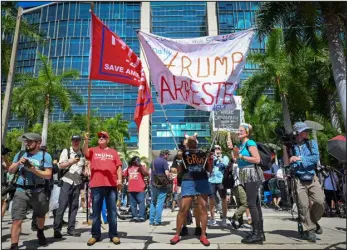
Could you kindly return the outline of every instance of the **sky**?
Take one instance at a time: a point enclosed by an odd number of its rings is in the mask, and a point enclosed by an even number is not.
[[[19,0],[18,5],[24,8],[31,7],[33,7],[49,3],[51,2],[43,1],[20,1]]]

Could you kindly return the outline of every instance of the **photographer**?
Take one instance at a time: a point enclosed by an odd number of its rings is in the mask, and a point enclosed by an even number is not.
[[[72,143],[71,147],[63,150],[60,156],[59,163],[59,168],[65,170],[62,174],[61,183],[61,189],[59,197],[59,205],[58,209],[56,213],[54,227],[54,238],[62,238],[61,230],[63,223],[63,217],[66,209],[69,204],[69,210],[68,227],[67,234],[71,236],[79,237],[81,234],[75,230],[75,225],[77,212],[79,207],[79,203],[80,187],[82,183],[82,176],[81,176],[85,163],[85,159],[80,148],[81,144],[81,136],[77,135],[73,135],[71,139]]]
[[[27,209],[29,204],[32,206],[34,214],[36,218],[38,227],[37,233],[37,237],[41,246],[47,245],[47,241],[44,235],[45,216],[49,209],[49,198],[47,195],[45,188],[45,179],[48,180],[52,177],[52,159],[50,155],[40,150],[41,136],[35,133],[26,133],[21,138],[24,142],[26,150],[21,157],[21,152],[18,152],[14,158],[13,162],[9,168],[9,173],[20,173],[16,182],[16,189],[13,200],[12,211],[11,213],[13,222],[11,230],[11,249],[18,249],[18,243],[23,220],[26,218]]]
[[[303,122],[296,122],[293,127],[295,135],[295,141],[290,150],[289,157],[290,166],[295,177],[296,191],[298,199],[298,208],[299,216],[304,228],[304,235],[305,239],[311,242],[316,242],[316,237],[315,233],[321,234],[322,230],[318,223],[324,212],[324,194],[315,171],[315,169],[319,160],[319,154],[317,142],[314,140],[308,140],[308,130],[312,129]],[[311,202],[313,206],[309,206]]]

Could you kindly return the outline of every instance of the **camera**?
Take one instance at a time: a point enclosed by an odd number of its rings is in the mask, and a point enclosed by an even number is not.
[[[1,151],[1,155],[4,155],[2,156],[9,154],[7,153],[13,152],[8,148],[7,148],[3,145],[2,144]]]
[[[321,175],[325,178],[329,177],[329,168],[325,166],[318,164],[317,165],[316,170],[315,168],[317,175],[318,173],[323,174]]]
[[[32,165],[29,159],[28,159],[23,163],[25,164],[23,164],[25,168],[31,168],[32,166]]]
[[[77,153],[74,158],[79,159],[83,156],[82,155]]]
[[[14,192],[16,190],[16,186],[14,184],[10,183],[6,186],[6,187],[2,189],[1,195],[4,196],[5,196],[9,193]]]

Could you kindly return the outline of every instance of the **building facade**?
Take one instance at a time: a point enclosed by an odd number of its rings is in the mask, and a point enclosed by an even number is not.
[[[259,2],[115,2],[95,2],[94,13],[112,30],[118,34],[132,49],[136,54],[140,55],[140,46],[136,34],[136,29],[144,29],[157,35],[172,38],[184,38],[231,33],[237,31],[250,28],[254,25],[255,12],[258,8]],[[80,79],[69,82],[68,88],[83,96],[86,104],[87,102],[90,38],[90,4],[81,2],[57,2],[24,16],[31,23],[37,24],[41,32],[46,33],[47,37],[46,41],[43,45],[29,42],[22,37],[19,42],[16,71],[37,74],[40,62],[37,53],[39,52],[49,57],[52,61],[53,70],[58,74],[69,68],[78,69],[81,73]],[[131,138],[127,142],[129,147],[140,147],[140,152],[144,155],[150,154],[150,150],[171,149],[176,148],[170,129],[160,105],[156,102],[156,91],[152,87],[152,93],[155,109],[154,114],[144,121],[145,125],[141,127],[139,137],[133,118],[137,94],[137,88],[127,85],[101,81],[93,81],[91,100],[91,108],[96,116],[100,116],[106,118],[113,117],[117,114],[121,113],[125,119],[130,121],[129,130]],[[202,146],[207,146],[206,137],[210,136],[210,113],[198,110],[186,105],[165,105],[167,120],[172,124],[171,128],[177,142],[181,141],[186,133],[190,135],[197,132]],[[61,110],[55,109],[52,113],[50,119],[54,121],[69,121]],[[245,79],[259,69],[247,63],[241,80]],[[87,114],[87,105],[78,105],[73,103],[73,112],[77,114]],[[264,41],[255,40],[250,48],[254,50],[264,50]],[[10,128],[24,126],[22,122],[13,117],[8,124]],[[145,145],[146,149],[141,149]]]

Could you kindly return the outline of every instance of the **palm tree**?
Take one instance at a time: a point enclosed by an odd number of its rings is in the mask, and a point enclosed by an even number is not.
[[[79,104],[83,103],[82,97],[71,90],[67,89],[65,84],[70,80],[79,78],[79,70],[69,70],[64,72],[59,75],[55,75],[53,71],[51,62],[43,55],[39,54],[40,59],[42,64],[39,69],[38,76],[33,76],[23,79],[23,90],[27,93],[28,97],[35,99],[44,106],[44,114],[42,130],[42,146],[46,146],[47,142],[47,138],[49,118],[49,114],[54,108],[55,104],[60,106],[64,113],[72,113],[71,101],[75,101]]]
[[[267,41],[265,53],[253,53],[249,55],[248,59],[251,63],[258,64],[262,69],[262,71],[255,74],[246,80],[244,85],[241,90],[241,94],[245,100],[245,105],[251,114],[254,113],[254,109],[263,92],[269,87],[274,88],[277,95],[280,99],[282,104],[284,123],[285,129],[287,134],[290,134],[292,130],[287,98],[288,87],[292,81],[290,72],[291,62],[285,50],[283,42],[282,29],[274,29],[269,36]]]
[[[281,104],[274,100],[270,100],[268,96],[262,95],[256,104],[253,115],[246,111],[245,117],[247,121],[251,121],[253,128],[253,135],[256,141],[267,143],[277,143],[278,139],[275,133],[275,129],[280,125],[281,108]]]
[[[136,156],[140,157],[140,160],[144,163],[145,163],[148,168],[149,166],[149,160],[148,158],[144,156],[140,156],[139,152],[135,150],[128,150],[126,143],[123,143],[120,148],[120,151],[117,152],[119,153],[121,160],[122,160],[126,162],[127,165],[128,163],[128,162],[132,157]]]
[[[1,67],[2,74],[7,76],[9,67],[12,47],[12,41],[9,40],[8,37],[14,34],[16,24],[17,16],[17,2],[11,1],[7,1],[5,2],[1,2],[2,11],[1,24]],[[34,41],[42,41],[44,36],[39,31],[38,25],[30,24],[22,17],[20,25],[20,34],[25,37],[30,38]]]
[[[129,121],[123,120],[122,115],[118,113],[115,117],[106,119],[101,123],[101,127],[100,130],[107,131],[108,131],[111,140],[110,141],[109,145],[116,148],[123,145],[124,143],[124,138],[130,139],[130,136],[128,130]]]
[[[346,14],[347,6],[345,2],[323,2],[317,1],[315,2],[266,2],[261,5],[257,18],[257,22],[260,36],[270,34],[272,29],[277,25],[281,25],[285,27],[284,34],[284,39],[287,48],[295,53],[300,43],[302,42],[315,48],[317,44],[317,39],[322,32],[327,37],[330,58],[332,65],[332,70],[342,109],[342,113],[345,127],[347,126],[346,117],[346,57],[343,44],[342,37],[347,37],[347,18]]]
[[[26,133],[31,126],[39,119],[39,117],[43,116],[43,104],[39,102],[39,99],[33,98],[30,95],[30,89],[28,94],[28,89],[21,85],[13,88],[13,94],[11,102],[11,112],[19,118],[24,119],[24,133]],[[15,82],[20,83],[24,82],[26,78],[27,79],[31,77],[29,74],[17,74],[16,77]]]

